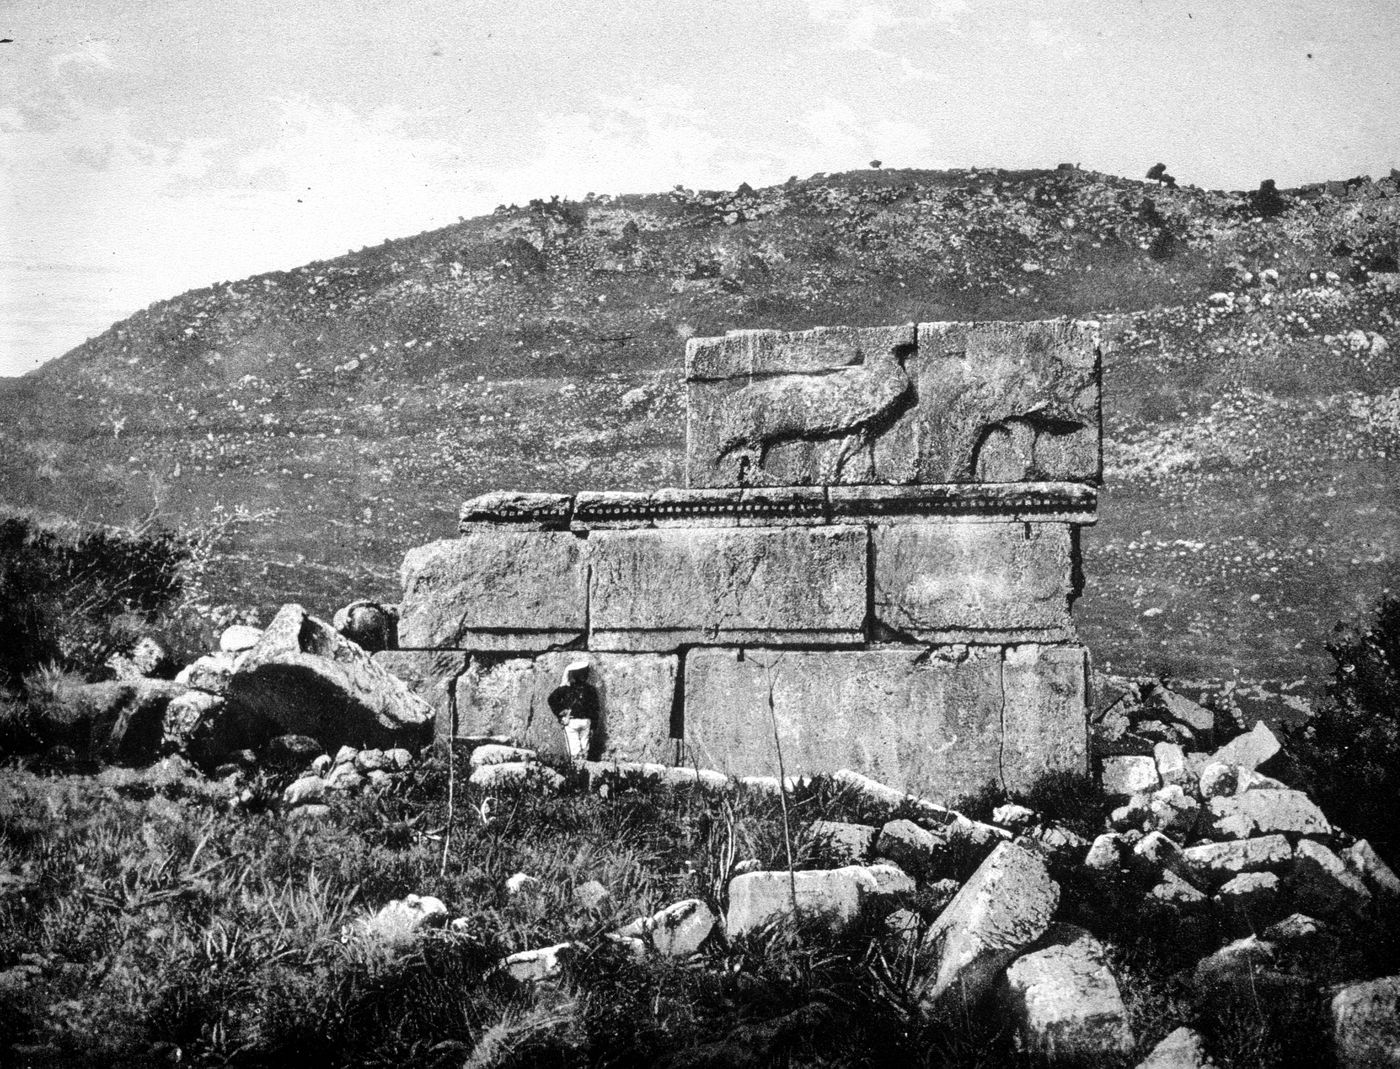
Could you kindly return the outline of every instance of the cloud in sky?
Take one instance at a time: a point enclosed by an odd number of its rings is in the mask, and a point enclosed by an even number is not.
[[[68,5],[12,0],[0,68],[0,220],[6,239],[0,274],[0,373],[16,373],[54,356],[148,303],[209,282],[303,263],[540,196],[754,185],[884,160],[887,166],[1051,166],[1063,160],[1134,175],[1161,157],[1184,182],[1240,188],[1274,176],[1282,184],[1385,170],[1400,163],[1400,83],[1393,61],[1400,6],[1387,0],[1336,0],[1324,21],[1306,4],[1202,5],[1173,0],[1134,6],[1111,0],[1049,5],[1040,0],[712,0],[699,6],[587,0],[411,0],[412,17],[387,19],[378,0],[346,0],[335,8],[267,0],[187,0],[139,5]]]

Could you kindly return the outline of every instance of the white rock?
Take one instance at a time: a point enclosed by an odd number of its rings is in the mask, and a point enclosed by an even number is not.
[[[1238,736],[1215,752],[1211,760],[1215,762],[1236,764],[1252,772],[1281,751],[1281,743],[1263,721],[1258,721],[1251,731]]]
[[[175,677],[175,683],[219,695],[225,695],[228,690],[237,661],[236,655],[224,652],[203,655],[183,668]]]
[[[808,836],[823,857],[828,857],[839,864],[860,863],[868,857],[879,831],[872,826],[836,821],[821,820],[813,823],[808,830]]]
[[[565,781],[562,775],[550,767],[530,762],[514,762],[499,764],[485,765],[472,771],[469,780],[471,784],[486,789],[498,789],[514,787],[536,789],[549,793],[556,793],[563,788]]]
[[[949,848],[947,836],[928,831],[911,821],[902,819],[886,823],[880,830],[874,849],[881,856],[891,858],[911,873],[930,875],[947,861]]]
[[[499,968],[517,982],[526,983],[537,983],[556,978],[561,974],[565,961],[574,949],[573,944],[565,942],[551,946],[518,952],[507,956],[500,964]]]
[[[1092,842],[1083,862],[1083,867],[1095,872],[1111,874],[1119,872],[1127,842],[1121,834],[1116,832],[1108,832],[1100,835]]]
[[[1296,846],[1291,884],[1296,905],[1303,911],[1324,916],[1355,915],[1363,913],[1370,904],[1371,895],[1362,878],[1327,847],[1308,839],[1302,839]]]
[[[1322,812],[1304,793],[1294,790],[1252,789],[1233,796],[1211,798],[1208,803],[1213,834],[1220,838],[1241,839],[1276,833],[1323,836],[1329,835],[1332,829]]]
[[[1119,987],[1107,964],[1103,946],[1088,931],[1069,924],[1053,924],[1036,949],[1020,957],[1008,967],[1001,987],[1001,1000],[1014,1022],[1022,1047],[1058,1057],[1078,1057],[1131,1052],[1135,1041]]]
[[[487,744],[474,748],[469,759],[470,768],[477,769],[488,765],[534,761],[537,757],[536,751],[526,748],[495,744]]]
[[[586,909],[593,910],[599,910],[608,905],[611,897],[609,890],[597,880],[589,880],[575,887],[573,893],[574,900]]]
[[[311,763],[310,769],[313,774],[319,777],[323,777],[330,771],[333,766],[331,757],[326,754],[320,754]]]
[[[219,639],[219,650],[226,653],[235,654],[251,648],[256,645],[263,635],[263,629],[247,625],[231,625],[222,632]]]
[[[1154,758],[1159,776],[1163,784],[1170,785],[1185,786],[1189,784],[1191,777],[1183,748],[1178,744],[1166,742],[1159,742],[1154,745]]]
[[[1284,835],[1270,835],[1246,840],[1235,840],[1187,848],[1181,852],[1194,871],[1212,883],[1223,883],[1241,872],[1254,871],[1276,871],[1288,867],[1293,857],[1293,851]]]
[[[1217,986],[1248,987],[1259,971],[1271,965],[1277,956],[1274,945],[1251,935],[1220,948],[1199,962],[1194,970],[1194,982],[1199,989],[1207,989]]]
[[[714,928],[716,917],[706,904],[698,899],[688,899],[673,904],[649,917],[640,918],[616,932],[620,937],[639,940],[644,947],[654,950],[665,957],[685,957],[695,953]]]
[[[1179,784],[1171,784],[1156,791],[1147,798],[1148,813],[1143,821],[1143,829],[1163,831],[1184,840],[1191,839],[1200,817],[1200,804],[1193,796],[1186,793]]]
[[[1273,943],[1282,944],[1301,942],[1311,939],[1327,931],[1327,927],[1323,922],[1301,913],[1293,913],[1287,917],[1265,928],[1263,933],[1265,940]]]
[[[327,791],[327,782],[318,776],[303,776],[292,782],[283,792],[284,803],[290,807],[324,802]]]
[[[408,750],[400,747],[385,751],[385,755],[395,770],[400,770],[400,771],[408,768],[412,763],[413,758],[412,753]]]
[[[1195,1031],[1184,1026],[1177,1028],[1156,1045],[1146,1059],[1136,1069],[1210,1069],[1211,1063],[1206,1053],[1203,1038]]]
[[[353,763],[358,752],[355,748],[347,745],[342,745],[336,752],[333,763],[336,766]]]
[[[361,920],[347,930],[348,937],[374,940],[392,946],[402,945],[412,940],[426,928],[446,926],[448,915],[445,904],[436,897],[411,894],[405,898],[392,900],[371,917]]]
[[[638,777],[655,781],[665,786],[680,788],[699,786],[720,791],[730,785],[730,779],[722,773],[713,770],[646,762],[606,761],[585,761],[583,767],[589,778],[590,789],[598,790],[616,778]],[[758,788],[777,794],[777,781],[773,779],[770,787],[766,783]],[[789,791],[795,789],[798,781],[789,776]]]
[[[359,751],[354,758],[354,765],[357,770],[364,773],[385,769],[389,764],[383,749],[370,748]]]
[[[1238,874],[1222,886],[1217,893],[1218,900],[1223,904],[1249,914],[1267,913],[1278,900],[1281,893],[1282,882],[1277,874],[1269,872],[1251,872]]]
[[[507,879],[505,885],[508,895],[515,896],[536,891],[542,886],[541,881],[537,878],[523,872],[517,872]]]
[[[733,938],[792,915],[794,888],[797,908],[801,915],[821,918],[834,929],[843,928],[859,917],[867,898],[881,892],[879,879],[866,866],[847,866],[836,869],[796,871],[789,876],[788,871],[758,871],[735,876],[729,883],[729,906],[726,916],[726,931]]]
[[[1378,854],[1367,840],[1361,839],[1343,852],[1342,856],[1347,865],[1362,878],[1369,890],[1380,900],[1400,901],[1400,879]]]
[[[287,812],[286,817],[288,824],[315,824],[330,817],[332,811],[329,805],[314,803],[309,803],[292,808]]]
[[[935,974],[924,982],[919,1001],[925,1014],[937,1014],[950,1005],[964,1010],[984,997],[1003,968],[1044,933],[1059,902],[1059,890],[1040,855],[1012,843],[1002,843],[992,852],[933,923],[925,937],[925,946],[934,950],[937,963]]]
[[[1226,797],[1234,795],[1240,787],[1241,769],[1238,765],[1213,761],[1203,768],[1199,777],[1199,792],[1203,799],[1212,799],[1218,797]]]
[[[383,769],[373,769],[366,774],[366,778],[368,783],[371,788],[379,789],[388,786],[393,780],[391,774]]]
[[[1400,1067],[1400,976],[1392,976],[1347,986],[1334,996],[1330,1005],[1335,1049],[1341,1069],[1377,1069],[1381,1067]]]
[[[1104,793],[1109,795],[1128,796],[1156,790],[1161,784],[1153,757],[1130,755],[1103,758],[1101,770],[1101,784]]]
[[[1038,820],[1037,814],[1027,807],[1014,804],[1006,804],[994,809],[992,819],[994,823],[1013,830],[1020,830],[1033,824]]]
[[[333,790],[348,791],[360,789],[364,784],[364,777],[350,764],[342,764],[333,768],[325,781],[327,786]]]

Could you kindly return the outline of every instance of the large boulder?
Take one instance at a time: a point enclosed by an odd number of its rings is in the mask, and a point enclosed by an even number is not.
[[[87,684],[61,685],[51,700],[40,710],[35,722],[36,733],[45,744],[69,746],[81,756],[131,765],[146,763],[155,759],[161,750],[166,710],[173,700],[186,693],[186,687],[173,682],[142,678]]]
[[[1059,887],[1050,876],[1045,862],[1038,854],[1014,843],[1002,843],[992,852],[933,923],[925,937],[925,945],[935,953],[936,971],[924,984],[919,1003],[924,1012],[932,1014],[945,1009],[963,1010],[983,999],[1003,968],[1046,932],[1059,900]]]
[[[1330,1006],[1338,1064],[1344,1069],[1371,1069],[1375,1067],[1400,1067],[1400,977],[1387,977],[1346,986],[1334,996]]]
[[[1109,969],[1102,944],[1089,932],[1071,924],[1054,924],[1036,949],[1016,960],[1008,968],[1001,985],[1001,1000],[1015,1026],[1018,1038],[1025,1048],[1057,1057],[1072,1057],[1130,1053],[1135,1042],[1127,1011],[1114,975]]]
[[[357,600],[338,610],[333,617],[332,626],[340,633],[368,652],[379,652],[397,649],[398,614],[396,608],[371,601]]]
[[[279,611],[255,647],[243,654],[229,684],[221,741],[233,748],[252,747],[274,736],[292,733],[315,737],[328,751],[342,744],[383,748],[420,743],[431,732],[432,711],[428,704],[372,660],[368,653],[298,605],[288,604]]]

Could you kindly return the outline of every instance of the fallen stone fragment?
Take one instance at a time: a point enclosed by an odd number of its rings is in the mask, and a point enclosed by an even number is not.
[[[565,962],[575,949],[572,943],[565,942],[551,946],[518,952],[508,956],[501,961],[499,969],[519,983],[538,983],[557,978],[562,972]]]
[[[1135,1043],[1126,1008],[1116,981],[1105,960],[1104,948],[1087,930],[1068,924],[1053,924],[1035,949],[1015,960],[1007,969],[1001,985],[1001,1000],[1017,1030],[1017,1039],[1024,1048],[1062,1058],[1129,1053]]]
[[[383,769],[371,769],[365,776],[370,788],[379,789],[386,787],[393,782],[393,778],[391,774]]]
[[[1159,776],[1163,784],[1185,787],[1191,782],[1192,777],[1186,762],[1185,752],[1181,746],[1173,743],[1159,742],[1154,747],[1154,758]]]
[[[234,624],[224,629],[219,638],[219,651],[227,653],[236,654],[255,646],[262,636],[263,630],[254,626]]]
[[[1110,815],[1109,822],[1114,829],[1121,832],[1127,831],[1141,826],[1144,821],[1150,818],[1151,812],[1148,795],[1135,795],[1126,804],[1113,810]]]
[[[336,750],[333,763],[336,766],[353,763],[358,752],[355,748],[347,745],[343,745]]]
[[[507,879],[505,885],[508,895],[515,896],[530,892],[537,891],[542,885],[539,879],[523,872],[517,872]]]
[[[1215,716],[1212,711],[1164,686],[1157,686],[1152,689],[1146,697],[1146,707],[1176,723],[1185,726],[1198,735],[1206,735],[1214,730]]]
[[[311,763],[310,768],[310,772],[316,776],[323,777],[329,773],[333,766],[333,760],[330,755],[322,754],[316,757]]]
[[[1379,856],[1367,840],[1361,839],[1342,852],[1342,856],[1349,867],[1361,876],[1368,889],[1379,899],[1393,903],[1400,901],[1400,878]]]
[[[1034,811],[1024,806],[1013,804],[1007,804],[995,808],[992,817],[994,823],[1014,831],[1022,830],[1036,823],[1039,818]]]
[[[468,779],[472,785],[491,790],[511,788],[535,789],[550,793],[558,793],[566,783],[562,775],[550,767],[532,762],[513,762],[500,764],[485,765],[474,770]]]
[[[1267,872],[1250,872],[1235,876],[1220,888],[1216,896],[1221,904],[1251,917],[1260,917],[1271,912],[1279,900],[1283,884],[1277,874]]]
[[[425,929],[446,926],[448,914],[445,904],[436,897],[411,894],[405,898],[392,900],[373,915],[347,927],[344,938],[374,940],[389,946],[400,946],[414,939]]]
[[[1327,925],[1316,919],[1301,913],[1293,913],[1287,917],[1265,928],[1263,934],[1265,940],[1277,944],[1291,944],[1305,942],[1326,933],[1329,929]]]
[[[1161,832],[1154,831],[1144,836],[1133,848],[1134,858],[1143,863],[1141,867],[1160,872],[1165,871],[1172,872],[1189,882],[1193,882],[1193,867],[1182,848],[1173,840]]]
[[[589,880],[573,888],[573,899],[582,907],[589,910],[601,910],[609,903],[611,896],[610,892],[603,884],[596,880]]]
[[[354,760],[354,765],[357,770],[363,773],[368,773],[386,768],[390,764],[383,749],[372,748],[360,750]]]
[[[928,831],[911,821],[902,819],[886,823],[880,830],[875,847],[877,853],[891,859],[910,872],[926,878],[936,872],[948,859],[949,844],[946,836]]]
[[[1236,737],[1216,751],[1212,758],[1214,762],[1234,764],[1253,772],[1279,753],[1282,747],[1278,739],[1261,719],[1249,732]]]
[[[1100,835],[1093,841],[1083,861],[1083,866],[1091,871],[1102,874],[1116,873],[1120,870],[1127,845],[1122,834],[1115,832],[1108,832]]]
[[[1212,1064],[1207,1056],[1203,1039],[1200,1034],[1189,1028],[1183,1026],[1172,1031],[1157,1044],[1147,1058],[1138,1065],[1137,1069],[1211,1069]]]
[[[1194,982],[1202,991],[1220,986],[1248,990],[1254,978],[1274,962],[1277,953],[1273,944],[1251,935],[1220,948],[1199,962],[1194,971]]]
[[[925,937],[925,945],[936,954],[936,972],[924,981],[919,1003],[925,1014],[936,1014],[950,1007],[966,1009],[983,999],[1003,968],[1044,933],[1059,902],[1059,890],[1041,856],[1011,842],[998,845],[934,922]]]
[[[868,889],[875,895],[894,896],[912,893],[916,888],[916,882],[899,866],[891,862],[876,862],[863,867],[873,881],[873,886]]]
[[[364,785],[364,776],[350,764],[339,765],[332,769],[325,782],[329,789],[340,791],[351,791],[359,789]]]
[[[634,777],[651,780],[668,787],[682,788],[698,786],[714,790],[724,789],[730,785],[729,777],[715,770],[647,762],[605,761],[585,761],[582,766],[588,777],[590,789],[596,790],[619,779]],[[777,791],[776,778],[772,783],[773,793]],[[793,780],[788,790],[795,788],[797,782]]]
[[[1206,844],[1185,849],[1182,853],[1195,872],[1212,884],[1222,884],[1241,872],[1264,871],[1281,871],[1292,862],[1293,850],[1283,835],[1270,835],[1252,839]]]
[[[1142,823],[1144,830],[1156,830],[1165,832],[1183,840],[1192,838],[1200,818],[1200,803],[1191,795],[1186,793],[1180,785],[1171,784],[1153,793],[1147,800],[1148,812]]]
[[[1374,1069],[1400,1066],[1400,976],[1392,976],[1346,986],[1334,996],[1330,1005],[1335,1050],[1342,1069]]]
[[[1160,785],[1156,764],[1151,756],[1117,756],[1103,759],[1101,769],[1101,784],[1103,792],[1108,795],[1129,796],[1156,790]]]
[[[329,818],[332,811],[330,806],[317,803],[310,803],[297,806],[289,810],[285,817],[289,824],[314,824]]]
[[[283,769],[297,769],[306,767],[324,752],[317,740],[309,736],[295,734],[279,735],[268,741],[262,752],[263,761]]]
[[[1074,865],[1082,862],[1090,846],[1090,842],[1071,830],[1059,824],[1051,824],[1033,828],[1021,835],[1021,841],[1029,841],[1046,854],[1051,860],[1061,864]]]
[[[827,857],[837,864],[859,863],[867,859],[876,838],[880,831],[872,826],[836,821],[821,820],[813,823],[807,831],[814,846],[822,857]]]
[[[673,904],[648,917],[640,918],[617,931],[617,936],[640,941],[645,948],[653,950],[664,957],[687,957],[696,952],[715,926],[716,917],[707,905],[699,899],[688,899]]]
[[[398,614],[396,610],[372,601],[358,600],[336,611],[332,620],[332,626],[341,634],[368,652],[377,652],[395,649],[397,645]]]
[[[283,793],[283,799],[285,804],[290,807],[302,805],[320,803],[324,801],[327,793],[327,785],[325,780],[317,776],[304,776],[290,783]]]
[[[390,749],[385,752],[386,757],[394,769],[402,771],[406,769],[412,764],[413,756],[409,750],[400,747]]]
[[[237,662],[237,657],[234,653],[221,652],[202,656],[183,668],[175,677],[175,682],[184,686],[222,696],[226,694]]]
[[[1147,893],[1147,899],[1149,903],[1158,907],[1185,913],[1194,912],[1204,908],[1208,900],[1205,895],[1191,884],[1174,872],[1167,870],[1162,872],[1159,880]]]
[[[473,770],[487,765],[533,761],[539,756],[535,750],[520,747],[494,744],[486,744],[475,748],[471,753],[469,764]]]
[[[1218,797],[1226,797],[1234,795],[1240,788],[1241,775],[1242,769],[1238,765],[1211,760],[1200,772],[1198,786],[1201,797],[1208,800]]]
[[[796,871],[790,875],[787,871],[758,871],[736,876],[729,883],[729,908],[726,914],[726,931],[732,939],[780,919],[792,916],[794,896],[798,912],[805,917],[818,917],[835,930],[842,929],[859,917],[868,898],[882,892],[880,878],[866,866],[845,866],[837,869]]]
[[[1241,839],[1277,833],[1317,836],[1329,836],[1332,830],[1321,810],[1302,792],[1288,789],[1252,789],[1233,796],[1211,798],[1208,803],[1213,837],[1225,839]]]
[[[1312,840],[1303,839],[1296,846],[1290,887],[1298,909],[1326,917],[1363,914],[1371,902],[1371,894],[1360,876],[1328,848]]]
[[[160,751],[165,753],[190,752],[202,727],[220,714],[225,701],[218,695],[200,690],[189,690],[170,699],[162,714]]]

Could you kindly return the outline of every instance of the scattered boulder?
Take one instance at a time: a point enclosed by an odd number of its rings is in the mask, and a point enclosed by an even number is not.
[[[349,743],[365,746],[395,746],[418,741],[430,733],[434,715],[429,705],[371,659],[368,653],[295,604],[283,606],[255,647],[241,655],[228,688],[228,709],[224,718],[239,735],[261,741],[276,734],[294,733],[314,736],[326,747]]]
[[[1164,686],[1159,685],[1152,688],[1146,697],[1145,708],[1170,721],[1188,728],[1197,739],[1208,737],[1215,727],[1215,715],[1212,711]]]
[[[1295,904],[1301,910],[1327,917],[1363,914],[1371,901],[1371,895],[1362,878],[1331,850],[1314,840],[1304,839],[1297,844],[1290,884]]]
[[[249,625],[235,624],[224,629],[219,638],[219,652],[231,654],[238,654],[256,645],[263,635],[263,629]]]
[[[372,748],[360,750],[355,756],[354,765],[357,771],[367,774],[386,769],[390,763],[382,749]]]
[[[538,891],[542,885],[539,879],[523,872],[517,872],[507,879],[505,886],[508,894],[513,897],[527,893]]]
[[[1281,896],[1282,882],[1278,875],[1268,872],[1247,872],[1234,877],[1223,885],[1217,892],[1217,899],[1223,905],[1251,918],[1265,917],[1271,914],[1279,902]]]
[[[1301,913],[1294,913],[1266,927],[1263,932],[1264,939],[1272,943],[1282,945],[1305,943],[1327,933],[1329,927],[1317,919]]]
[[[1331,827],[1320,809],[1301,791],[1286,789],[1258,789],[1231,796],[1212,797],[1209,801],[1212,833],[1218,838],[1242,839],[1278,833],[1298,835],[1325,836],[1331,834]]]
[[[1352,870],[1361,876],[1368,889],[1379,899],[1393,904],[1400,901],[1400,879],[1378,854],[1367,840],[1362,839],[1343,851],[1341,856]]]
[[[499,969],[516,981],[522,983],[538,983],[557,978],[562,972],[565,963],[575,949],[573,944],[566,942],[547,947],[517,952],[506,957],[500,964]]]
[[[169,704],[187,691],[183,685],[162,680],[136,678],[87,684],[61,684],[54,696],[35,716],[35,732],[46,745],[69,745],[78,755],[128,765],[147,764],[159,755],[167,730],[166,715]]]
[[[353,763],[356,757],[358,752],[354,747],[343,745],[337,749],[332,763],[336,766]]]
[[[778,920],[791,917],[795,898],[797,911],[804,916],[818,917],[835,929],[843,928],[859,917],[868,898],[882,892],[880,877],[868,867],[853,865],[829,870],[777,871],[757,871],[735,876],[729,883],[729,906],[726,916],[726,931],[731,938],[743,935]]]
[[[1400,1066],[1400,976],[1392,976],[1350,985],[1337,992],[1330,1004],[1334,1043],[1339,1065],[1344,1069],[1371,1069]]]
[[[1200,1034],[1189,1028],[1183,1026],[1172,1031],[1157,1044],[1145,1060],[1138,1065],[1137,1069],[1211,1069],[1212,1064],[1207,1056],[1203,1039]]]
[[[175,682],[191,688],[219,695],[226,695],[238,660],[235,654],[221,651],[199,657],[181,670],[175,677]]]
[[[533,762],[510,762],[480,766],[471,773],[469,781],[472,785],[491,790],[514,788],[535,789],[550,793],[558,793],[565,785],[564,777],[553,768]]]
[[[1183,748],[1178,744],[1166,742],[1157,742],[1154,747],[1154,758],[1159,776],[1163,784],[1183,787],[1188,786],[1192,778]]]
[[[1212,884],[1222,884],[1241,872],[1276,871],[1287,867],[1293,859],[1293,851],[1284,835],[1269,835],[1257,838],[1206,844],[1188,848],[1182,851],[1192,870]]]
[[[665,957],[686,957],[696,952],[715,926],[716,917],[707,905],[699,899],[686,899],[668,906],[649,917],[640,918],[616,932],[620,937],[639,940],[648,948]]]
[[[343,791],[352,791],[357,790],[364,786],[364,776],[351,764],[335,765],[325,780],[327,787],[332,790]]]
[[[862,862],[868,858],[875,840],[880,833],[876,828],[866,825],[835,821],[821,820],[813,823],[808,830],[811,843],[819,855],[837,864],[850,864]]]
[[[1199,778],[1199,791],[1202,798],[1209,800],[1218,797],[1226,797],[1234,795],[1241,787],[1244,770],[1238,765],[1216,761],[1211,761],[1201,770]]]
[[[396,609],[371,601],[357,600],[338,610],[333,616],[332,625],[334,629],[367,652],[379,652],[396,649],[398,645],[397,634],[398,614]]]
[[[1113,874],[1120,870],[1127,847],[1127,842],[1122,834],[1115,832],[1107,832],[1100,835],[1092,842],[1083,862],[1083,866],[1093,872],[1101,874]]]
[[[1014,831],[1024,830],[1037,822],[1039,818],[1035,812],[1027,807],[1014,804],[1007,804],[995,808],[992,817],[994,823]]]
[[[217,695],[199,690],[189,690],[170,699],[162,717],[160,751],[166,753],[187,752],[198,746],[196,742],[201,730],[206,730],[223,708],[224,700]]]
[[[1155,760],[1148,756],[1117,756],[1103,759],[1101,769],[1101,786],[1106,795],[1129,796],[1154,791],[1161,785]]]
[[[1051,925],[1036,949],[1015,960],[1007,969],[1000,988],[1001,1000],[1016,1028],[1018,1041],[1025,1048],[1063,1058],[1130,1053],[1136,1042],[1117,982],[1106,962],[1104,948],[1094,936],[1082,928],[1063,923]]]
[[[1203,991],[1226,988],[1237,990],[1250,990],[1255,979],[1276,961],[1276,951],[1274,945],[1251,935],[1220,948],[1200,961],[1194,970],[1193,979],[1197,987]]]
[[[404,899],[392,900],[372,916],[355,923],[346,930],[344,937],[347,941],[354,939],[373,941],[391,947],[399,947],[412,941],[426,929],[444,927],[448,921],[448,912],[444,903],[435,897],[410,894]]]
[[[910,873],[925,878],[937,872],[947,857],[948,842],[945,836],[928,831],[912,821],[901,819],[887,823],[880,829],[874,850],[881,856],[890,858]]]
[[[264,761],[282,769],[295,769],[306,768],[323,753],[323,749],[317,739],[306,735],[288,734],[274,737],[265,746],[262,754]]]
[[[386,751],[385,756],[393,770],[400,771],[406,770],[413,763],[413,754],[408,749],[397,747]]]
[[[1156,791],[1146,799],[1148,812],[1142,819],[1143,829],[1163,831],[1185,840],[1191,839],[1199,822],[1200,805],[1194,796],[1186,793],[1181,786],[1173,784]]]
[[[925,946],[933,951],[937,963],[934,975],[926,980],[919,1001],[925,1013],[936,1013],[950,1003],[966,1008],[983,999],[1002,969],[1046,931],[1059,900],[1059,890],[1040,855],[1011,842],[998,845],[933,923],[925,937]]]
[[[497,744],[486,744],[474,748],[469,759],[470,768],[475,769],[488,765],[512,762],[524,762],[536,760],[537,755],[536,751],[520,747]]]
[[[327,782],[318,776],[304,776],[292,782],[283,792],[283,799],[286,806],[293,807],[309,804],[318,804],[324,802],[327,794]]]
[[[1161,873],[1160,879],[1147,891],[1146,901],[1149,905],[1176,913],[1194,913],[1204,908],[1208,900],[1204,894],[1189,882],[1171,870],[1166,870]]]
[[[1253,772],[1281,752],[1282,746],[1278,739],[1261,719],[1250,731],[1236,737],[1215,752],[1212,758],[1214,762],[1238,765]]]

